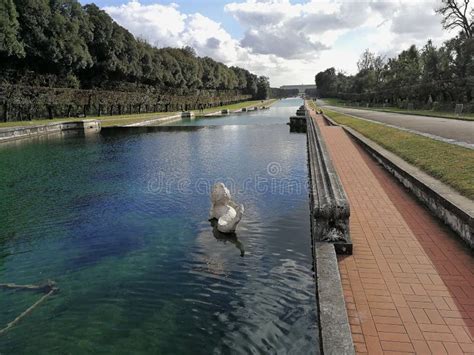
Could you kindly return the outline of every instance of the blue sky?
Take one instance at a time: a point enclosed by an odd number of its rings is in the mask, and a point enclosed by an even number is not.
[[[314,74],[331,66],[349,73],[355,73],[357,69],[356,63],[361,53],[367,48],[378,54],[389,57],[414,44],[422,47],[430,37],[436,45],[453,35],[442,30],[440,19],[433,10],[441,0],[291,0],[133,0],[96,0],[96,4],[107,12],[118,23],[135,35],[157,46],[171,46],[180,47],[189,45],[196,49],[198,55],[211,57],[226,64],[244,67],[259,75],[269,76],[272,86],[297,83],[314,83]],[[91,1],[80,0],[84,4]]]

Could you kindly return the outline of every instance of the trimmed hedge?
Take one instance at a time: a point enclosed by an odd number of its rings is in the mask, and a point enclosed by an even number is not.
[[[169,90],[162,92],[157,90],[129,91],[81,90],[82,89],[60,88],[34,87],[14,85],[0,86],[0,120],[5,121],[31,120],[42,118],[69,117],[106,114],[110,115],[117,114],[131,114],[135,113],[183,111],[201,109],[231,104],[251,99],[251,95],[244,95],[240,90]]]

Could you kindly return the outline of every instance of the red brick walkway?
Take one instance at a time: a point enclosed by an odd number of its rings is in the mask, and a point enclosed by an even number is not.
[[[316,117],[336,168],[350,200],[351,212],[350,228],[354,246],[353,256],[340,257],[339,264],[345,298],[355,346],[358,353],[383,354],[399,353],[448,354],[474,353],[474,258],[468,249],[462,245],[450,231],[440,224],[358,146],[354,143],[340,127],[325,126],[322,117]]]

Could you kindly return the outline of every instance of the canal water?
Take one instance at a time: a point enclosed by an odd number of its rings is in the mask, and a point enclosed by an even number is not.
[[[174,127],[157,128],[149,131],[104,129],[100,135],[63,138],[45,137],[0,147],[0,283],[37,284],[49,279],[56,282],[60,290],[0,338],[0,353],[149,353],[178,354],[277,353],[310,354],[319,352],[318,329],[311,249],[307,184],[306,137],[302,134],[290,134],[286,122],[302,101],[297,99],[281,100],[267,111],[175,123]],[[236,200],[245,205],[245,213],[234,238],[225,237],[214,230],[208,220],[210,188],[219,180],[230,187]],[[41,297],[39,292],[0,290],[0,329]]]

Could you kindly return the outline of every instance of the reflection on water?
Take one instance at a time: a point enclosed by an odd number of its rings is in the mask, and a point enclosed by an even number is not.
[[[285,121],[301,102],[282,102],[270,110],[281,123],[265,125],[235,125],[183,130],[135,132],[109,131],[92,140],[86,137],[72,137],[65,140],[38,140],[16,146],[2,147],[0,153],[0,283],[35,284],[48,279],[56,281],[61,290],[0,339],[0,353],[203,353],[318,353],[318,334],[310,239],[307,190],[282,188],[290,179],[304,187],[307,177],[305,136],[289,134]],[[218,236],[207,218],[210,205],[209,193],[214,181],[235,180],[233,196],[245,205],[246,211],[234,237]],[[33,298],[27,294],[18,295],[0,291],[0,327],[32,304]]]
[[[220,232],[217,228],[218,220],[213,218],[210,222],[213,229],[212,230],[213,235],[216,239],[217,240],[225,243],[228,242],[235,245],[236,247],[240,252],[240,256],[243,257],[245,254],[245,249],[243,244],[238,238],[236,233],[224,233]]]
[[[173,126],[195,126],[226,125],[256,125],[279,124],[286,124],[289,120],[289,116],[294,115],[297,107],[295,104],[301,104],[303,100],[297,99],[287,99],[285,100],[281,100],[276,103],[269,109],[255,111],[251,111],[243,113],[234,113],[227,115],[219,116],[197,117],[193,119],[184,119],[177,121],[172,121],[161,125],[162,127]]]

